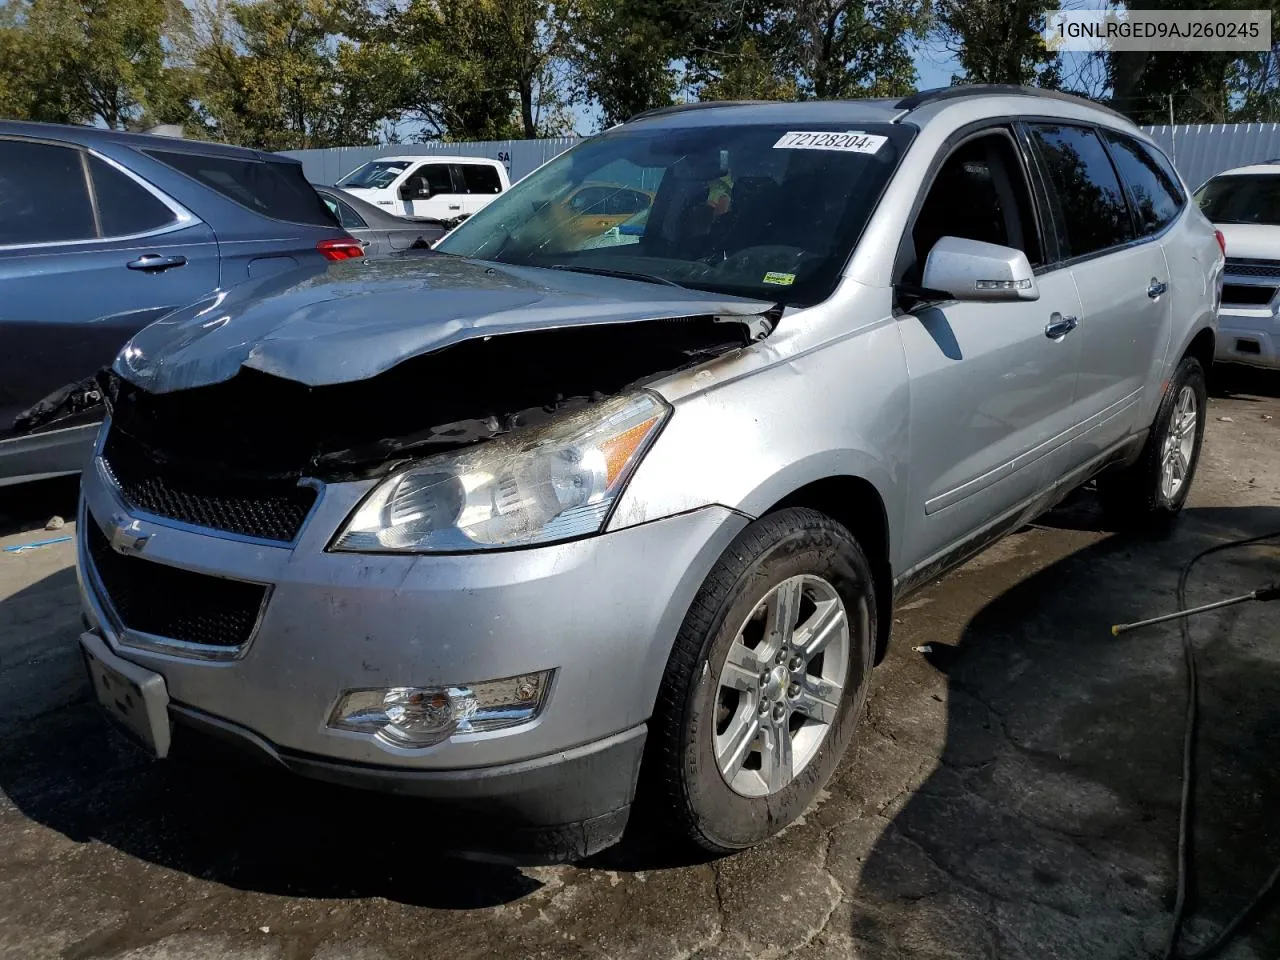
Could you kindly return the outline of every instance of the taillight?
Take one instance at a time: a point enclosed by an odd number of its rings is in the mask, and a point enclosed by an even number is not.
[[[360,258],[364,256],[364,247],[356,240],[350,236],[323,240],[317,243],[316,249],[328,260],[337,261]]]
[[[1226,252],[1226,243],[1224,234],[1219,230],[1214,230],[1215,236],[1221,251],[1224,257]]]

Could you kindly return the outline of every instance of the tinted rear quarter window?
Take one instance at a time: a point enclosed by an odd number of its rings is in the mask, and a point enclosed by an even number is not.
[[[366,222],[351,206],[344,201],[330,195],[322,195],[326,205],[335,215],[344,229],[358,229],[367,227]]]
[[[496,194],[501,192],[501,183],[497,170],[490,166],[482,164],[461,164],[455,169],[460,169],[463,182],[469,194]]]
[[[1176,218],[1181,209],[1183,201],[1181,190],[1176,181],[1156,163],[1144,144],[1129,137],[1109,132],[1106,136],[1122,179],[1128,187],[1137,218],[1139,234],[1146,235],[1157,233]]]
[[[181,152],[147,151],[149,155],[252,211],[273,219],[312,225],[334,227],[339,226],[336,219],[304,176],[300,165],[295,163],[264,161]]]
[[[1031,131],[1048,174],[1055,218],[1060,227],[1063,258],[1072,258],[1084,256],[1127,242],[1134,236],[1127,204],[1113,166],[1100,140],[1093,130],[1081,127],[1054,124],[1032,126]]]
[[[45,243],[92,239],[97,233],[80,151],[74,148],[23,140],[0,140],[0,245]]]
[[[176,221],[177,217],[162,201],[128,176],[99,158],[91,155],[89,159],[95,195],[98,206],[103,235],[108,238],[138,234],[160,229]]]

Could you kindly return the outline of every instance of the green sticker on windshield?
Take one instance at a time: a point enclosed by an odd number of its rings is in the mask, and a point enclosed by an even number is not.
[[[795,278],[795,274],[791,273],[775,272],[767,272],[762,281],[767,284],[784,285],[790,285],[794,283]]]

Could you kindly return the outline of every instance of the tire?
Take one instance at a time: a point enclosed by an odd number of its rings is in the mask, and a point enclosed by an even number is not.
[[[1106,518],[1117,528],[1160,533],[1166,531],[1185,503],[1198,463],[1207,413],[1207,393],[1205,373],[1198,359],[1188,356],[1182,359],[1169,382],[1138,460],[1126,469],[1100,475],[1098,479],[1098,492]],[[1185,423],[1185,404],[1188,399],[1194,404],[1194,424],[1190,425],[1189,445],[1174,438],[1176,410]],[[1165,471],[1166,459],[1175,452],[1179,461],[1185,460],[1179,483],[1171,490]]]
[[[844,527],[814,509],[788,508],[759,519],[743,530],[720,558],[694,600],[674,644],[651,722],[645,772],[661,826],[708,852],[722,854],[757,845],[799,817],[829,779],[848,744],[866,699],[876,635],[875,587],[871,568],[860,546]],[[790,638],[798,644],[812,639],[819,624],[828,625],[826,649],[797,669],[799,652],[780,664],[776,654],[782,634],[771,630],[779,603],[793,605],[795,629]],[[774,735],[785,729],[795,776],[783,782],[784,766],[768,760],[785,754]],[[732,745],[746,743],[752,717],[761,728],[739,767],[734,763]],[[732,647],[736,662],[770,669],[768,685],[760,682],[763,672],[725,668]],[[746,687],[755,682],[756,691],[721,689],[720,682],[731,678]],[[717,736],[729,771],[724,773],[718,759]],[[844,677],[838,694],[828,685],[842,672]],[[767,716],[759,713],[762,698],[772,704]],[[843,612],[846,631],[838,629],[836,610]],[[787,715],[777,727],[779,710]]]

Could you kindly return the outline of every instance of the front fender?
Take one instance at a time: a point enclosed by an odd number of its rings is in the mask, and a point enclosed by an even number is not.
[[[764,343],[691,374],[705,381],[706,387],[681,394],[687,383],[654,385],[672,400],[675,412],[631,480],[610,521],[610,531],[715,504],[755,518],[806,484],[831,477],[852,476],[868,480],[881,495],[890,529],[891,563],[904,513],[909,426],[908,380],[896,323],[888,321],[808,350],[791,353],[785,341]]]

